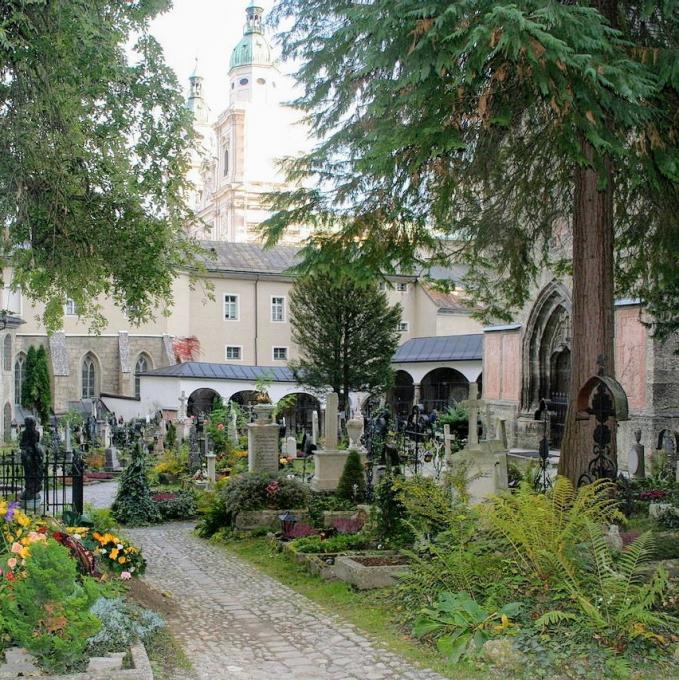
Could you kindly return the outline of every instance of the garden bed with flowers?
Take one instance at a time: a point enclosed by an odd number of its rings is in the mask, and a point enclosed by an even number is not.
[[[138,606],[125,597],[125,583],[144,572],[146,563],[140,549],[110,529],[83,526],[66,528],[53,518],[38,518],[25,514],[18,504],[0,500],[0,655],[8,649],[7,669],[26,651],[42,671],[53,673],[85,672],[92,658],[108,658],[111,664],[126,658],[131,647],[150,637],[164,625],[163,620],[153,612]]]

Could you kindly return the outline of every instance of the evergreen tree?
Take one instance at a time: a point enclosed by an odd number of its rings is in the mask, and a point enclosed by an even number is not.
[[[347,409],[349,391],[385,391],[393,380],[391,361],[398,345],[399,334],[397,327],[401,317],[401,306],[390,307],[385,293],[379,291],[376,283],[363,284],[348,276],[335,276],[327,272],[301,277],[295,281],[290,297],[292,340],[299,345],[302,357],[290,365],[298,382],[321,389],[330,386],[339,396],[340,409]]]
[[[340,478],[336,492],[336,496],[352,501],[361,502],[365,500],[366,488],[365,472],[361,460],[359,452],[355,450],[351,450],[348,456]]]
[[[306,247],[303,270],[348,260],[362,274],[423,265],[435,275],[435,266],[455,260],[470,265],[463,285],[480,300],[485,318],[509,320],[514,310],[525,303],[542,267],[573,276],[571,396],[597,370],[597,356],[603,355],[613,373],[614,293],[640,298],[650,313],[656,335],[665,339],[679,328],[679,270],[671,256],[679,239],[679,95],[679,26],[675,1],[592,0],[580,3],[549,0],[403,0],[357,3],[334,0],[279,0],[273,21],[287,24],[282,39],[284,55],[302,63],[297,75],[304,91],[298,101],[320,142],[310,154],[289,164],[290,178],[306,187],[278,195],[275,213],[265,226],[269,242],[275,242],[290,224],[312,223],[319,231]],[[575,481],[587,463],[591,440],[570,409],[562,452],[562,471]]]
[[[186,177],[190,159],[191,117],[173,71],[165,64],[160,46],[148,32],[151,20],[171,6],[170,0],[122,2],[118,0],[4,0],[0,5],[0,221],[5,229],[2,254],[24,296],[45,305],[44,320],[50,329],[59,329],[66,298],[73,298],[80,313],[92,319],[95,328],[106,323],[96,303],[102,293],[120,305],[131,320],[144,320],[171,298],[175,274],[192,260],[197,246],[188,240],[183,226],[193,218],[187,204],[188,187]]]
[[[47,352],[41,344],[37,349],[31,345],[27,352],[24,370],[25,379],[22,389],[21,402],[23,407],[34,410],[43,426],[48,425],[51,402],[51,390]]]
[[[140,526],[159,522],[161,518],[158,508],[152,499],[146,469],[146,457],[141,444],[137,443],[132,451],[132,462],[128,465],[120,476],[119,485],[116,497],[111,509],[114,517],[117,521],[132,526]]]

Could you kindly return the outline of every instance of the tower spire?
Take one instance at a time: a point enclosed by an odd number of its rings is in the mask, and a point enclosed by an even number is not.
[[[198,59],[196,56],[195,61],[194,69],[189,79],[190,86],[189,91],[189,96],[187,102],[187,108],[193,112],[196,122],[201,123],[207,122],[207,108],[203,96],[203,78],[199,75],[198,66]]]

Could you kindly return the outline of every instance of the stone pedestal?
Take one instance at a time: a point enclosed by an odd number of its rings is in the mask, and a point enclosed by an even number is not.
[[[206,455],[207,469],[207,473],[208,483],[213,486],[216,482],[216,455],[213,453],[209,453]]]
[[[480,442],[473,448],[466,448],[451,456],[452,469],[464,465],[467,470],[467,489],[470,504],[475,505],[500,492],[508,489],[508,474],[507,453],[502,442],[494,440]]]
[[[349,454],[349,450],[321,450],[314,453],[315,472],[310,484],[311,489],[315,491],[332,491],[336,490]],[[362,464],[365,464],[366,455],[364,452],[360,452]]]
[[[255,409],[257,416],[256,422],[248,425],[248,466],[249,472],[258,472],[276,474],[279,468],[279,441],[280,429],[277,423],[272,422],[270,416],[273,406],[267,405],[269,409],[262,408],[265,405],[258,405]]]

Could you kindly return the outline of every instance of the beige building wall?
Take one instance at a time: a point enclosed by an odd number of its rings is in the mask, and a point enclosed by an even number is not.
[[[439,312],[435,317],[435,331],[433,335],[438,336],[457,335],[483,333],[483,325],[468,314]]]

